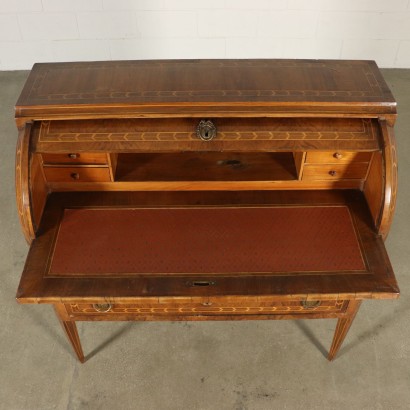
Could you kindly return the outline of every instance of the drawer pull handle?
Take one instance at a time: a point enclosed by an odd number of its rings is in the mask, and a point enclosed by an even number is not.
[[[71,159],[76,159],[80,156],[79,155],[75,153],[72,153],[68,154],[68,157]]]
[[[334,159],[335,158],[339,160],[344,156],[340,153],[338,152],[337,151],[334,155]]]
[[[101,313],[104,313],[110,311],[112,308],[112,304],[106,303],[104,304],[93,304],[93,308],[97,311]]]
[[[81,179],[80,178],[80,177],[79,173],[71,173],[70,175],[72,179],[77,180]]]
[[[321,301],[317,300],[309,301],[303,300],[305,301],[301,301],[301,304],[304,309],[313,309],[320,306],[321,305]]]
[[[216,282],[212,281],[189,281],[188,283],[187,281],[187,286],[194,287],[204,287],[211,286],[216,284]]]
[[[337,172],[335,170],[331,170],[330,172],[329,170],[329,174],[332,176],[336,176]]]
[[[215,126],[212,121],[208,120],[201,120],[198,125],[197,128],[196,133],[199,138],[204,141],[209,141],[213,139],[216,135],[217,130]]]

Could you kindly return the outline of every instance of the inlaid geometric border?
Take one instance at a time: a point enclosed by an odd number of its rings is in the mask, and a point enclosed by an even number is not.
[[[318,312],[330,312],[328,311],[338,312],[342,310],[346,301],[339,300],[337,301],[332,301],[328,304],[323,303],[316,307],[306,308],[301,305],[296,304],[267,306],[181,306],[169,306],[159,307],[148,306],[118,305],[114,304],[108,311],[102,313],[106,315],[115,314],[138,314],[142,315],[147,314],[190,314],[201,313],[228,314],[232,313],[237,314],[252,314],[275,313],[279,314],[284,313],[305,313],[313,311]],[[70,310],[75,314],[93,314],[100,315],[103,314],[95,309],[92,305],[86,304],[70,304]]]
[[[211,62],[201,62],[201,66],[220,67],[256,67],[261,68],[265,67],[274,68],[326,68],[336,71],[338,66],[351,69],[361,69],[367,80],[371,90],[353,91],[325,90],[287,90],[275,89],[261,90],[257,89],[237,90],[210,89],[194,91],[193,90],[147,91],[132,90],[117,92],[110,92],[104,91],[98,92],[76,93],[41,94],[41,87],[51,69],[44,69],[39,72],[29,94],[29,98],[33,96],[37,99],[46,101],[61,100],[105,99],[116,100],[132,98],[138,98],[142,101],[157,101],[165,98],[169,100],[185,98],[190,99],[197,97],[257,97],[261,98],[266,97],[284,98],[295,97],[380,97],[383,93],[374,74],[368,65],[343,62],[339,64],[335,62],[328,64],[321,62],[308,62],[274,61],[270,60],[269,62],[257,61],[239,62],[233,61]],[[59,67],[54,66],[53,70],[72,68],[91,69],[114,69],[128,66],[137,70],[139,66],[166,67],[170,64],[163,61],[144,61],[137,64],[130,62],[118,62],[107,65],[95,63],[87,65],[74,63],[69,66],[63,64]],[[193,62],[178,61],[178,66],[196,66],[197,64]]]
[[[173,131],[168,129],[163,131],[143,131],[121,132],[112,131],[96,132],[90,132],[90,133],[78,131],[59,132],[53,132],[51,128],[52,121],[43,121],[41,124],[38,142],[115,142],[138,141],[156,142],[173,141],[200,141],[194,129],[190,132]],[[353,132],[333,131],[271,131],[267,130],[257,131],[234,132],[228,131],[218,131],[215,140],[223,140],[227,141],[242,140],[270,141],[273,140],[339,140],[343,141],[350,140],[375,140],[376,136],[370,119],[361,119],[362,130]],[[73,128],[75,127],[75,123],[73,123]]]

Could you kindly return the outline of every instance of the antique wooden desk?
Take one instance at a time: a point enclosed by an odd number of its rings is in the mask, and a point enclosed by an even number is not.
[[[397,168],[393,128],[396,117],[396,104],[374,61],[270,60],[187,60],[183,61],[139,61],[35,64],[16,106],[16,120],[19,131],[16,160],[17,205],[23,231],[30,247],[17,295],[18,302],[52,304],[79,359],[85,361],[76,328],[75,321],[112,320],[214,320],[338,318],[329,360],[334,358],[364,298],[396,298],[400,294],[383,242],[388,233],[394,212],[397,184]]]

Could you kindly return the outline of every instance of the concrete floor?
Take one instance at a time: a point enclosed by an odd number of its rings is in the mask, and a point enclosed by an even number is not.
[[[28,72],[0,72],[0,213],[1,229],[0,252],[1,297],[0,324],[0,410],[97,409],[121,410],[130,409],[156,410],[169,409],[231,409],[236,410],[255,409],[410,409],[410,276],[408,271],[410,250],[410,191],[409,187],[410,161],[410,70],[384,70],[384,74],[399,103],[399,118],[396,130],[398,143],[400,184],[396,215],[391,233],[386,243],[402,292],[400,300],[367,301],[363,304],[336,361],[330,363],[323,357],[331,342],[335,320],[178,323],[96,323],[86,322],[78,324],[85,354],[91,358],[82,366],[74,357],[50,306],[42,305],[17,305],[14,297],[28,248],[21,233],[16,211],[14,195],[14,153],[17,133],[13,121],[13,107]]]

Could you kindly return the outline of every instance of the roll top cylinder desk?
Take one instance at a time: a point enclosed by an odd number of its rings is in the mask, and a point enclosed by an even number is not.
[[[20,303],[51,303],[79,360],[85,361],[75,322],[106,320],[214,320],[335,318],[338,322],[328,358],[334,359],[363,300],[396,298],[400,294],[384,244],[394,213],[397,184],[397,164],[393,128],[396,118],[396,103],[374,61],[303,60],[160,60],[34,64],[15,109],[18,137],[16,156],[16,191],[18,211],[23,231],[30,248],[16,297]]]

